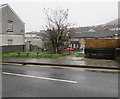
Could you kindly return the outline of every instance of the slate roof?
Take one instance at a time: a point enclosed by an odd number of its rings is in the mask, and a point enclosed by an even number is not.
[[[76,38],[103,38],[112,36],[116,34],[119,34],[118,31],[99,31],[95,32],[88,32],[76,34],[73,36]]]

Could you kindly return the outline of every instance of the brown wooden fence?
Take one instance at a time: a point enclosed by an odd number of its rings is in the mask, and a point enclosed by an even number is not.
[[[94,49],[99,48],[103,48],[101,49],[106,48],[120,48],[120,39],[86,39],[85,42],[85,47],[88,48],[96,48]]]

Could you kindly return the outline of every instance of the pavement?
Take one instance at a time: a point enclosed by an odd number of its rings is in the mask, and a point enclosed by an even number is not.
[[[105,73],[99,72],[93,72],[86,69],[78,68],[58,68],[47,65],[45,66],[41,65],[37,66],[33,65],[11,64],[3,64],[2,66],[2,70],[3,74],[2,79],[3,84],[2,85],[2,93],[3,97],[103,97],[103,98],[106,97],[118,97],[118,73],[109,73],[103,72]]]
[[[80,67],[82,66],[83,67],[87,67],[85,66],[90,67],[96,67],[96,68],[100,67],[115,68],[120,68],[118,62],[114,61],[114,60],[98,59],[91,59],[80,57],[75,57],[75,55],[68,55],[70,56],[66,56],[57,58],[4,58],[3,57],[2,62],[9,62],[24,63],[31,63],[40,64],[44,64],[51,65],[49,64],[54,65],[67,65],[65,66],[69,65],[73,66],[72,65]]]

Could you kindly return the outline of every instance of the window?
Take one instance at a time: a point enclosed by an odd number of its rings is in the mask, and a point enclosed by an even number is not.
[[[13,21],[8,20],[8,27],[7,32],[13,32]]]

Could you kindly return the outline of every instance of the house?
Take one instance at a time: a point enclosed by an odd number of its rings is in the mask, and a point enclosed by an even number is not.
[[[22,20],[15,12],[8,4],[4,4],[0,5],[0,37],[2,40],[0,42],[0,47],[2,47],[2,51],[3,53],[6,52],[23,51],[24,51],[24,45],[25,37],[24,39],[25,28],[25,24]]]
[[[25,35],[25,39],[26,51],[38,51],[36,52],[41,51],[42,51],[43,45],[42,38],[39,32],[35,32],[33,31],[31,32],[26,32]]]
[[[95,31],[91,30],[93,31],[90,30],[89,32],[79,33],[78,35],[78,33],[74,35],[71,39],[71,44],[72,48],[80,49],[84,49],[85,47],[85,39],[118,39],[120,36],[118,32],[119,31]]]
[[[72,43],[72,47],[80,50],[81,49],[85,50],[86,57],[91,58],[96,58],[111,59],[117,59],[115,58],[120,56],[120,50],[115,50],[119,48],[120,48],[120,32],[116,30],[115,31],[111,30],[110,31],[106,30],[108,31],[92,31],[76,34],[72,37],[71,42],[78,42],[76,43]]]

